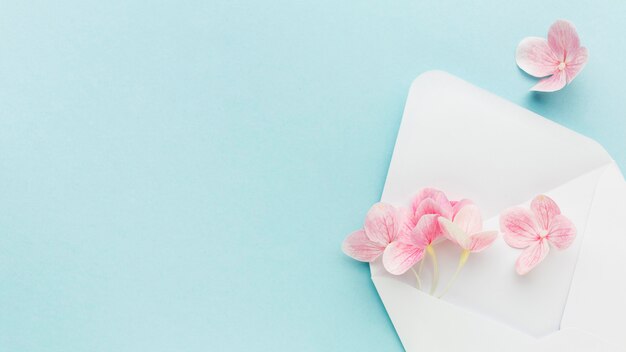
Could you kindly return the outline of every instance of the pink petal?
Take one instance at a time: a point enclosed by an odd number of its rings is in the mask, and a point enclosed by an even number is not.
[[[413,213],[409,208],[402,207],[397,209],[397,213],[396,217],[398,225],[396,240],[403,238],[406,238],[410,236],[412,231],[416,225],[416,220]]]
[[[385,247],[377,243],[373,242],[368,238],[363,230],[359,230],[352,233],[345,239],[342,245],[342,249],[345,254],[357,260],[365,262],[371,262],[384,252]]]
[[[473,205],[468,205],[459,210],[459,211],[454,218],[454,224],[468,234],[479,232],[482,230],[482,218],[479,210],[477,206]]]
[[[433,199],[429,198],[421,202],[417,208],[415,212],[415,218],[419,220],[419,219],[425,215],[434,214],[446,217],[447,218],[451,218],[452,214],[452,208],[450,204],[440,203]]]
[[[484,232],[476,233],[469,236],[469,245],[467,249],[473,252],[480,252],[488,247],[496,240],[498,233],[497,231],[488,231]]]
[[[384,203],[376,203],[371,207],[366,216],[364,227],[365,233],[370,240],[385,246],[396,239],[398,230],[397,223],[397,210],[391,205]]]
[[[572,222],[563,215],[557,215],[552,219],[548,233],[546,237],[550,242],[553,245],[558,249],[565,249],[569,247],[573,242],[576,236],[576,229]]]
[[[536,242],[539,238],[539,232],[538,227],[534,219],[534,214],[529,210],[519,207],[516,207],[505,210],[500,216],[500,230],[503,234],[503,238],[508,245],[515,248],[525,248]]]
[[[566,68],[565,68],[567,83],[569,84],[578,74],[582,70],[586,64],[588,60],[588,52],[585,47],[581,47],[569,54],[566,60]]]
[[[413,200],[412,205],[416,219],[418,219],[422,216],[428,214],[438,214],[450,218],[452,215],[452,207],[449,200],[442,191],[432,188],[425,188],[420,191]]]
[[[516,61],[518,66],[527,73],[536,77],[544,77],[553,74],[559,65],[559,61],[557,57],[549,46],[546,39],[537,37],[526,37],[519,44],[516,51]]]
[[[539,226],[546,230],[550,227],[550,222],[553,217],[560,214],[561,212],[558,206],[552,199],[547,196],[543,195],[537,195],[532,201],[530,207],[534,214]]]
[[[557,55],[557,59],[561,62],[564,62],[569,55],[571,53],[580,47],[580,43],[578,35],[575,28],[572,23],[564,20],[558,20],[551,25],[548,34],[548,44],[552,50]]]
[[[468,205],[470,205],[474,204],[471,200],[467,199],[463,199],[459,201],[451,201],[452,208],[453,212],[453,216],[451,220],[454,220],[454,218],[462,208]]]
[[[470,244],[469,235],[453,222],[443,217],[439,217],[438,221],[442,230],[443,230],[444,234],[448,239],[457,244],[464,249],[468,249]]]
[[[532,91],[548,92],[552,92],[557,91],[563,88],[566,84],[566,75],[564,70],[557,70],[552,76],[545,78],[541,79],[537,84],[530,89]]]
[[[386,270],[392,274],[396,275],[400,275],[404,273],[423,258],[424,254],[424,249],[416,246],[398,241],[396,241],[387,246],[383,255],[383,264]]]
[[[433,199],[446,198],[445,194],[441,191],[437,189],[433,188],[422,188],[414,198],[412,202],[412,208],[414,212],[420,204],[422,202],[426,199],[431,198]]]
[[[546,257],[549,252],[549,246],[547,240],[541,240],[527,248],[523,250],[520,256],[516,262],[516,270],[518,274],[523,275],[527,273],[540,263]]]
[[[413,231],[412,235],[414,243],[420,247],[424,248],[431,244],[443,235],[443,234],[438,221],[439,215],[433,214],[429,214],[421,217]]]

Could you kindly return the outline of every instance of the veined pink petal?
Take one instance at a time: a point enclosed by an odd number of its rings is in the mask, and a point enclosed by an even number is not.
[[[398,224],[397,228],[398,234],[397,232],[396,240],[400,239],[404,237],[410,236],[413,229],[416,225],[416,220],[412,211],[408,208],[404,207],[399,207],[401,208],[397,208],[397,213],[396,220]]]
[[[576,50],[570,53],[569,54],[566,60],[566,65],[565,69],[567,82],[569,84],[578,74],[582,70],[586,64],[588,60],[588,52],[585,47],[581,47]]]
[[[395,275],[400,275],[404,273],[423,258],[424,254],[424,249],[415,246],[411,244],[404,243],[399,241],[396,241],[387,246],[388,247],[384,250],[383,259],[383,265],[388,272]]]
[[[565,70],[557,70],[553,75],[542,79],[534,86],[530,89],[531,91],[548,92],[552,92],[557,91],[561,89],[565,86],[567,81],[566,78]]]
[[[437,219],[440,215],[433,214],[429,214],[421,217],[418,222],[412,233],[413,242],[420,247],[424,248],[434,242],[443,235],[441,228]]]
[[[416,209],[415,214],[415,218],[419,220],[419,219],[425,215],[434,214],[450,218],[452,217],[452,206],[448,203],[438,202],[434,199],[428,198],[423,201],[420,204]]]
[[[560,61],[549,46],[547,39],[536,37],[526,37],[519,44],[516,51],[516,61],[518,66],[527,73],[536,77],[544,77],[550,75],[556,71]]]
[[[524,249],[538,241],[539,241],[540,237],[539,236],[527,237],[523,235],[520,235],[516,233],[508,232],[504,232],[503,237],[504,241],[511,247],[520,249]]]
[[[496,240],[498,233],[497,231],[484,231],[486,232],[481,232],[473,234],[469,236],[469,245],[467,249],[473,252],[480,252],[488,247]]]
[[[480,232],[482,229],[482,219],[480,211],[476,205],[467,205],[459,210],[454,219],[453,223],[465,232],[465,233],[470,234]]]
[[[434,199],[446,198],[445,194],[441,191],[437,189],[433,188],[423,188],[416,194],[412,201],[412,208],[414,212],[420,204],[420,203],[429,198]]]
[[[552,220],[546,238],[550,243],[558,249],[565,249],[569,247],[573,242],[576,236],[577,231],[573,223],[563,215],[556,215]]]
[[[364,227],[365,232],[368,238],[372,241],[380,244],[384,246],[396,239],[398,230],[397,223],[397,210],[391,205],[384,203],[376,203],[371,207],[366,216]]]
[[[449,200],[443,192],[437,189],[431,188],[424,188],[413,198],[412,207],[417,220],[422,216],[426,214],[438,214],[450,218],[452,215],[452,207]]]
[[[515,207],[505,210],[500,216],[500,230],[503,234],[503,238],[508,245],[515,248],[525,248],[536,242],[539,238],[539,230],[534,218],[534,214],[529,210],[519,207]]]
[[[453,212],[453,216],[451,220],[454,220],[454,218],[462,208],[468,205],[470,205],[474,204],[471,200],[467,199],[461,199],[463,200],[455,201],[451,201],[452,208]]]
[[[357,260],[365,262],[371,262],[376,259],[379,255],[383,253],[385,246],[371,241],[366,235],[364,230],[360,230],[352,233],[345,239],[342,245],[342,249],[345,254]]]
[[[564,62],[569,55],[571,53],[580,47],[579,37],[573,24],[565,20],[558,20],[552,24],[548,32],[548,44],[557,57],[560,62]]]
[[[461,228],[451,221],[443,217],[439,217],[438,221],[444,234],[448,239],[457,244],[464,249],[468,249],[470,245],[469,235]]]
[[[534,214],[539,226],[545,230],[549,229],[551,219],[555,216],[561,213],[560,209],[556,203],[549,197],[544,195],[537,195],[532,201],[530,207]]]
[[[516,270],[518,274],[523,275],[527,273],[540,263],[546,257],[549,252],[549,248],[548,241],[544,239],[538,241],[529,247],[523,250],[520,256],[516,262]]]

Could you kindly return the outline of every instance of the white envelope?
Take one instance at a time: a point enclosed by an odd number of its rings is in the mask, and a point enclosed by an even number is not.
[[[565,251],[552,250],[544,261],[526,276],[517,276],[513,266],[521,251],[508,247],[500,237],[493,246],[481,253],[472,254],[452,289],[441,300],[417,289],[410,272],[402,276],[387,274],[379,260],[371,264],[372,279],[406,351],[569,351],[626,351],[626,226],[626,183],[616,164],[602,147],[592,140],[441,71],[430,71],[419,76],[411,86],[381,201],[406,206],[420,188],[435,187],[445,191],[450,199],[470,198],[482,209],[486,229],[498,229],[498,214],[508,207],[527,204],[537,194],[547,194],[559,204],[563,213],[577,225],[578,235],[573,245]],[[438,246],[442,285],[446,283],[458,261],[458,250],[449,245]],[[429,269],[425,267],[423,280],[428,282]]]

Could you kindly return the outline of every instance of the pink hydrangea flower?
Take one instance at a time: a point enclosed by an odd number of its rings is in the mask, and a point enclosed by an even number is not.
[[[400,233],[410,231],[408,222],[410,217],[406,211],[397,209],[391,205],[384,203],[375,203],[367,213],[363,229],[351,233],[344,241],[342,247],[343,252],[354,259],[365,262],[372,262],[382,254],[387,246],[396,240]]]
[[[438,221],[446,237],[453,242],[457,244],[466,252],[465,255],[469,255],[470,252],[479,252],[487,248],[494,242],[498,235],[498,231],[482,231],[483,222],[481,214],[477,206],[472,204],[461,208],[452,221],[443,217],[439,217]]]
[[[574,80],[588,61],[588,52],[586,48],[580,46],[580,41],[575,28],[570,22],[563,20],[557,20],[549,29],[547,39],[538,37],[526,37],[519,43],[516,53],[516,61],[518,66],[527,73],[536,77],[545,77],[530,89],[536,91],[551,92],[559,90]]]
[[[440,297],[446,294],[469,258],[470,253],[479,252],[489,247],[496,239],[498,235],[498,231],[483,231],[482,227],[483,225],[482,217],[477,206],[471,204],[460,209],[452,221],[441,216],[438,221],[446,237],[451,241],[460,246],[462,250],[457,268],[450,281],[449,281]]]
[[[442,191],[434,188],[424,188],[413,199],[409,216],[408,226],[413,229],[409,231],[404,231],[397,241],[388,246],[383,257],[383,264],[390,273],[397,275],[403,274],[423,258],[428,250],[432,256],[436,256],[431,246],[443,239],[443,232],[437,220],[439,218],[453,219],[463,207],[473,204],[470,200],[450,201]]]
[[[516,270],[518,274],[525,275],[540,263],[549,253],[550,245],[560,250],[568,248],[574,241],[576,234],[576,228],[570,220],[563,216],[557,204],[550,198],[544,195],[538,195],[531,203],[530,210],[516,206],[503,212],[500,218],[500,227],[504,235],[504,239],[507,244],[514,248],[524,249],[516,263]]]
[[[405,232],[401,234],[398,240],[388,245],[384,252],[383,259],[383,264],[386,270],[392,274],[396,275],[400,275],[404,273],[423,258],[428,247],[434,243],[442,234],[437,219],[439,214],[426,214],[421,217],[411,232],[407,233]]]
[[[449,201],[445,194],[440,190],[433,188],[424,188],[413,199],[411,208],[413,216],[411,219],[414,227],[423,215],[435,214],[451,220],[456,216],[460,209],[467,205],[473,204],[470,200],[464,199],[457,201]],[[440,229],[438,233],[443,233]]]

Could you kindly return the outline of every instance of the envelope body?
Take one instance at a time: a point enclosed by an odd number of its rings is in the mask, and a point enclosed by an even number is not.
[[[504,351],[626,351],[626,247],[626,231],[621,224],[626,214],[626,183],[614,161],[598,143],[444,72],[430,71],[419,76],[411,86],[381,201],[404,207],[421,188],[434,187],[445,191],[450,199],[470,198],[482,209],[486,229],[498,229],[498,214],[512,206],[526,206],[537,194],[545,194],[557,200],[562,212],[573,221],[579,231],[574,244],[565,251],[552,250],[543,262],[529,274],[520,277],[513,266],[521,250],[511,248],[500,238],[485,252],[472,254],[451,290],[440,300],[416,288],[411,275],[395,276],[386,272],[379,261],[371,264],[372,278],[406,351],[448,351],[459,350]],[[447,242],[438,246],[442,282],[447,281],[457,266],[459,250]]]

